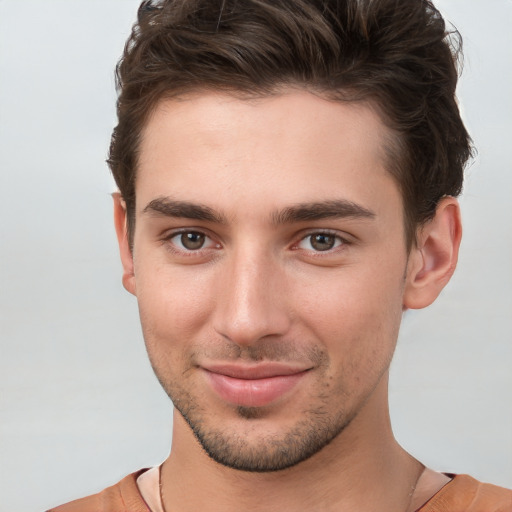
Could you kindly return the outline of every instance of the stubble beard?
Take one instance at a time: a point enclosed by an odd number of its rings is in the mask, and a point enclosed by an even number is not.
[[[337,425],[319,427],[318,423],[310,418],[299,422],[289,431],[281,435],[266,436],[259,440],[256,446],[248,446],[243,436],[228,436],[225,432],[212,430],[204,431],[199,424],[181,411],[179,411],[192,430],[196,438],[208,456],[216,462],[232,469],[249,472],[275,472],[290,468],[308,459],[320,451],[342,432],[350,421],[344,421]],[[257,416],[258,412],[239,407],[238,414],[244,418]]]
[[[344,377],[345,371],[341,371],[342,378],[329,376],[331,366],[329,355],[319,347],[299,349],[290,344],[262,340],[258,346],[241,348],[233,345],[220,346],[215,354],[206,351],[186,353],[169,365],[169,361],[148,347],[148,353],[154,371],[163,388],[205,452],[212,460],[226,467],[247,472],[274,472],[290,468],[308,459],[319,452],[341,434],[358,412]],[[234,407],[237,418],[237,428],[230,428],[229,419],[224,422],[219,418],[215,421],[214,412],[193,393],[194,383],[184,385],[195,371],[198,354],[205,356],[211,360],[289,361],[299,362],[314,369],[317,374],[312,390],[300,414],[293,412],[299,419],[270,433],[265,426],[272,425],[272,406],[254,407]],[[187,368],[178,375],[173,368]],[[279,426],[277,419],[275,425]]]
[[[271,472],[280,471],[294,466],[308,459],[319,452],[339,435],[347,427],[354,415],[338,411],[334,416],[328,405],[329,401],[340,398],[326,393],[318,395],[313,408],[305,409],[302,414],[303,419],[297,422],[285,432],[262,435],[250,440],[250,432],[267,414],[266,408],[237,406],[236,413],[240,419],[246,420],[247,430],[240,432],[230,431],[229,426],[218,428],[207,424],[207,418],[212,414],[198,405],[197,400],[180,386],[164,382],[158,378],[176,408],[188,425],[199,443],[208,456],[217,463],[232,469],[249,472]]]

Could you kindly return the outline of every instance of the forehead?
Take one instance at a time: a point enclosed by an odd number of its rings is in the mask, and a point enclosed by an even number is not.
[[[142,134],[136,188],[137,203],[140,208],[156,197],[167,195],[229,210],[244,209],[251,203],[257,211],[266,207],[278,208],[289,204],[332,199],[333,194],[355,202],[371,201],[375,204],[387,200],[383,191],[389,189],[396,195],[397,188],[386,168],[385,142],[391,135],[370,105],[329,101],[310,92],[291,90],[277,95],[248,99],[220,93],[197,93],[159,103],[149,119]]]

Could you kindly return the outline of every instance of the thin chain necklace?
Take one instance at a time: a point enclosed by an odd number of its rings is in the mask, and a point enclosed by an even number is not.
[[[161,508],[163,512],[167,512],[165,508],[163,496],[162,476],[163,464],[164,463],[162,463],[159,468],[159,493]]]
[[[417,481],[419,480],[419,476],[418,479],[415,484],[411,487],[411,490],[408,497],[409,498],[408,501],[407,507],[405,508],[405,512],[415,512],[410,510],[410,509],[415,491],[416,489]]]
[[[427,467],[423,466],[422,466],[420,471],[415,479],[415,481],[411,488],[411,490],[409,496],[408,504],[405,510],[405,512],[414,512],[416,511],[410,509],[412,504],[415,492],[421,477],[424,473]]]

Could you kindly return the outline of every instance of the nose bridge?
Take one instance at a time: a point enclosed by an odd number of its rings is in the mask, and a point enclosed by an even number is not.
[[[289,326],[290,319],[286,307],[286,302],[282,300],[284,296],[285,278],[284,271],[278,259],[271,252],[261,247],[256,247],[252,244],[247,244],[240,247],[227,258],[219,285],[219,291],[215,319],[215,331],[239,345],[250,345],[265,337],[272,336],[279,336],[285,333]]]

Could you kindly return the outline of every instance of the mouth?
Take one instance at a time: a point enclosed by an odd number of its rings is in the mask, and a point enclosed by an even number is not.
[[[260,407],[271,404],[292,391],[307,374],[311,368],[297,367],[279,363],[270,362],[253,365],[227,364],[209,365],[202,368],[213,391],[223,400],[236,406],[253,407]]]

